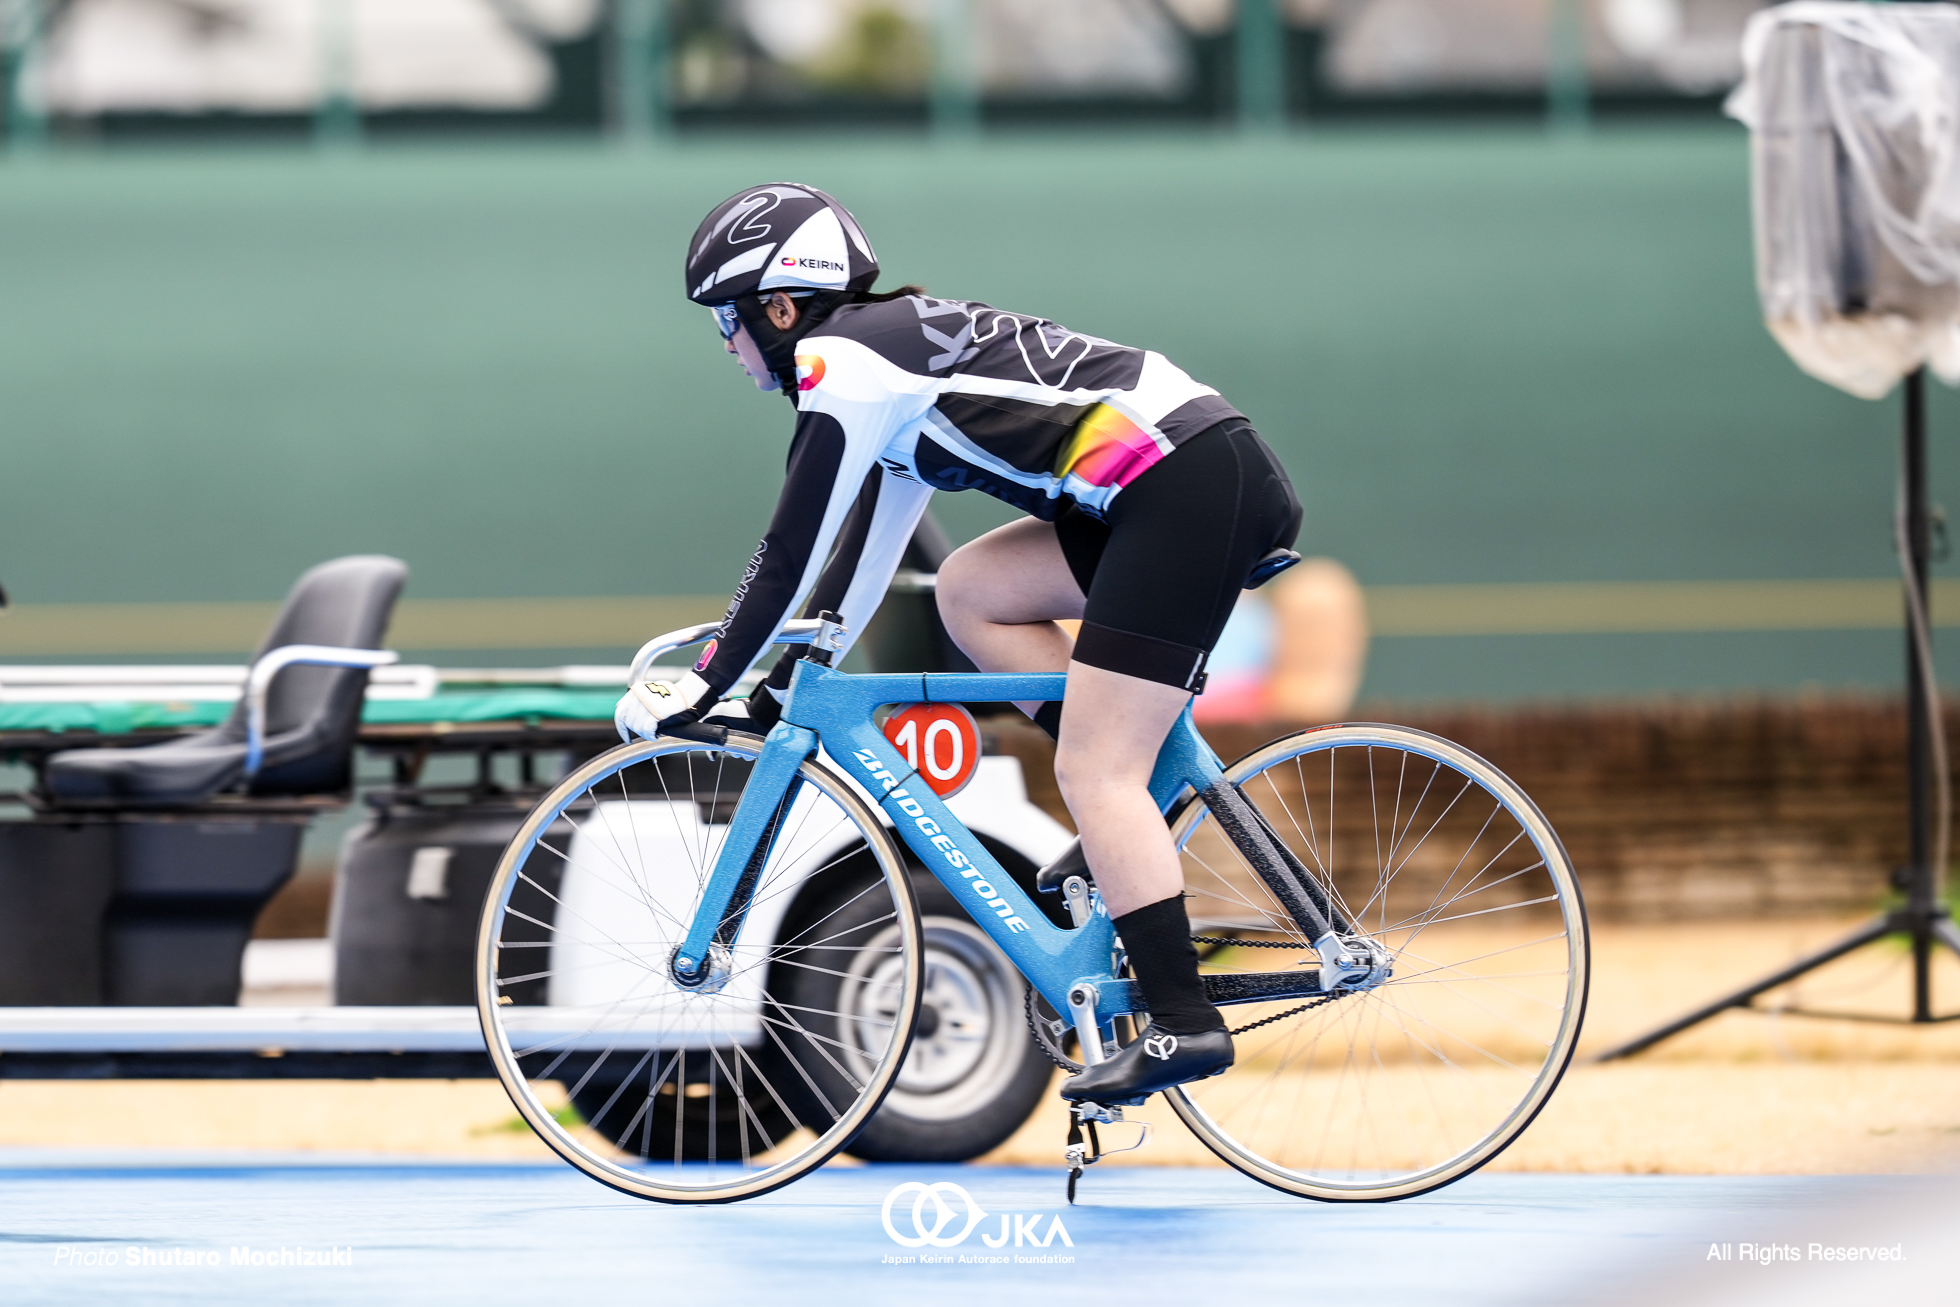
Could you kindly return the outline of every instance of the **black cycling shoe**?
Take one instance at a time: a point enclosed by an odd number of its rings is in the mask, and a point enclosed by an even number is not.
[[[1167,1033],[1154,1024],[1147,1026],[1141,1037],[1107,1060],[1065,1081],[1059,1093],[1071,1101],[1087,1101],[1109,1106],[1140,1106],[1149,1095],[1175,1086],[1223,1073],[1233,1065],[1235,1056],[1231,1035],[1225,1028],[1190,1036]]]

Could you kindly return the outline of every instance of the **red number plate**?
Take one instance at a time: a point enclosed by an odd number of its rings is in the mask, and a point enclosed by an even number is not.
[[[883,724],[883,734],[899,748],[904,758],[934,792],[942,798],[949,798],[963,790],[975,774],[982,747],[974,717],[963,705],[944,703],[909,704],[892,713]]]

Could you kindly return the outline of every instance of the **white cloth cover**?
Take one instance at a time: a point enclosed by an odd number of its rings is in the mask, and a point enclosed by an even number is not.
[[[1767,327],[1803,371],[1860,397],[1877,399],[1923,362],[1948,384],[1960,384],[1960,98],[1960,8],[1945,4],[1865,4],[1802,0],[1757,12],[1744,32],[1744,80],[1728,101],[1727,111],[1751,128],[1754,231],[1758,289]]]

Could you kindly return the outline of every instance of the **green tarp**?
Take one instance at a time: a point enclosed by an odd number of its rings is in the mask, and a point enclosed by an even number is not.
[[[611,720],[618,695],[614,690],[535,689],[441,693],[426,699],[368,700],[362,713],[364,723],[388,725],[521,720],[535,718],[571,720]],[[120,734],[135,730],[161,728],[191,729],[219,724],[231,713],[233,704],[220,702],[144,703],[106,701],[75,703],[0,703],[0,732],[29,731],[80,731]]]

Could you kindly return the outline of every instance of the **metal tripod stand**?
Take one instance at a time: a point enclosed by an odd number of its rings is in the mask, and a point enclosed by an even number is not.
[[[1928,500],[1924,368],[1905,378],[1898,536],[1906,587],[1908,766],[1910,856],[1895,878],[1907,897],[1904,906],[1878,916],[1838,940],[1769,975],[1597,1056],[1601,1062],[1627,1057],[1728,1010],[1754,1008],[1754,999],[1835,959],[1888,936],[1903,935],[1910,941],[1913,960],[1913,1015],[1909,1018],[1889,1018],[1870,1014],[1779,1009],[1785,1013],[1863,1021],[1926,1023],[1960,1020],[1960,1012],[1937,1017],[1932,1010],[1931,971],[1934,948],[1942,945],[1960,955],[1960,933],[1940,895],[1946,862],[1950,785],[1931,669],[1928,588],[1931,528]]]

